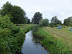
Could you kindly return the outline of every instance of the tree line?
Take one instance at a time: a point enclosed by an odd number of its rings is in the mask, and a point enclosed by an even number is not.
[[[11,21],[12,22],[16,24],[30,24],[30,23],[34,24],[38,24],[42,26],[44,25],[45,27],[47,25],[54,26],[58,24],[62,25],[62,23],[57,17],[57,16],[52,17],[50,24],[48,19],[43,19],[42,14],[43,13],[37,12],[35,13],[32,19],[32,21],[31,23],[29,18],[28,20],[28,16],[27,18],[25,11],[20,7],[15,5],[10,4],[12,3],[6,2],[6,4],[4,4],[0,10],[0,17],[7,15],[8,15]],[[64,21],[63,25],[70,26],[72,26],[72,17],[68,17],[67,19],[64,19]]]
[[[42,14],[43,13],[37,12],[36,12],[33,17],[32,19],[32,23],[35,24],[39,24],[41,26],[46,26],[50,25],[52,27],[59,25],[61,25],[72,26],[72,17],[68,17],[67,19],[64,19],[64,23],[63,23],[59,20],[57,16],[52,17],[50,24],[48,19],[43,19]]]

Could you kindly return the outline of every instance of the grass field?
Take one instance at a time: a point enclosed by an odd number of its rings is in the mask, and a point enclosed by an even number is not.
[[[43,30],[50,33],[53,37],[58,38],[59,38],[65,42],[67,43],[65,44],[69,43],[67,44],[72,43],[72,31],[69,31],[68,28],[70,27],[67,27],[60,29],[55,28],[57,27],[53,28],[49,27],[45,27]],[[71,46],[72,46],[72,45],[71,44]]]
[[[72,54],[72,31],[69,31],[68,28],[70,27],[61,28],[63,29],[57,29],[55,26],[54,28],[48,27],[44,27],[40,28],[33,33],[36,39],[40,41],[39,42],[43,45],[44,45],[44,46],[50,53],[51,54]]]

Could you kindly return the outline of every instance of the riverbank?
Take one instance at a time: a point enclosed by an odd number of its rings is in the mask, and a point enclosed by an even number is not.
[[[17,27],[19,26],[11,22],[10,18],[7,16],[3,16],[5,17],[0,17],[0,54],[20,54],[21,49],[25,38],[25,33],[29,31],[30,29],[35,28],[33,27],[37,25],[26,24],[28,25],[23,26],[23,28],[19,27]]]
[[[30,24],[17,24],[17,28],[18,26],[20,28],[20,32],[24,35],[19,37],[22,39],[19,41],[21,45],[19,53],[22,53],[20,52],[25,39],[25,33],[29,32],[30,30],[37,26],[38,25]]]
[[[50,52],[50,54],[72,54],[72,44],[71,44],[72,42],[70,42],[71,41],[71,34],[70,34],[70,31],[67,30],[67,31],[65,31],[66,30],[66,28],[62,29],[62,30],[56,29],[56,28],[50,28],[50,27],[42,27],[42,28],[38,28],[38,29],[37,28],[36,29],[34,29],[33,34],[36,40],[36,41],[40,42]],[[65,32],[69,32],[69,36],[68,33]],[[68,37],[67,39],[66,37]],[[64,34],[66,34],[64,35]],[[66,35],[66,36],[65,35]],[[70,39],[69,39],[70,38]],[[69,42],[68,42],[69,41]]]
[[[44,47],[42,47],[40,43],[35,43],[34,40],[32,32],[32,30],[31,30],[25,34],[25,39],[22,47],[21,54],[48,54],[47,50],[44,49]]]

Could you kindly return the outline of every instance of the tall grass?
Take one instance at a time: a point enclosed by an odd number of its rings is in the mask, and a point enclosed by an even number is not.
[[[41,27],[43,28],[38,28],[37,30],[37,28],[33,30],[33,34],[36,40],[37,41],[41,43],[50,53],[51,54],[72,54],[72,49],[69,48],[69,45],[66,45],[65,41],[64,43],[63,40],[61,38],[55,37],[52,35],[51,35],[50,31],[45,31],[45,29],[44,31],[45,27]],[[46,30],[47,30],[48,29],[46,29]]]

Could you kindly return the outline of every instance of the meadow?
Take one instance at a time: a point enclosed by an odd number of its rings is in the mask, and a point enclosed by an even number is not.
[[[65,42],[68,43],[72,43],[72,31],[68,31],[70,30],[68,28],[70,27],[61,28],[63,29],[58,29],[55,27],[56,28],[46,27],[47,28],[43,29],[45,31],[51,33],[53,37],[55,37],[59,38]]]
[[[45,27],[39,28],[35,30],[34,30],[33,34],[36,39],[36,41],[40,42],[50,53],[51,54],[72,54],[72,31],[69,31],[68,28],[70,27],[66,26],[64,27],[66,28],[58,29],[57,28],[57,27],[52,28],[50,27]]]

